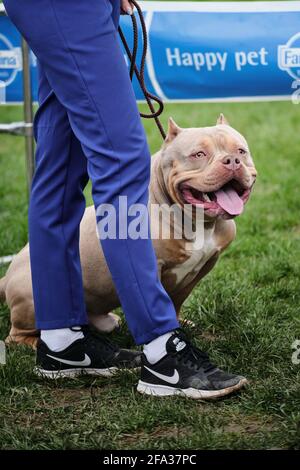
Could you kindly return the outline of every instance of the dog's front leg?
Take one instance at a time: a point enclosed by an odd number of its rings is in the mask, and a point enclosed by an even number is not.
[[[182,323],[189,323],[188,319],[182,319],[180,314],[181,308],[184,302],[190,294],[194,288],[199,282],[199,281],[209,273],[215,265],[219,257],[219,252],[210,258],[207,262],[199,272],[198,274],[189,284],[179,291],[174,293],[172,296],[172,300],[174,304],[176,311],[178,320]]]

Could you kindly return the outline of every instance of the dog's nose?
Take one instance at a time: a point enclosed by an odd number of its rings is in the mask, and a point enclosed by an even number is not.
[[[235,171],[235,170],[239,169],[239,168],[241,165],[240,159],[237,157],[235,157],[228,155],[224,157],[223,156],[222,162],[225,167],[229,170]]]

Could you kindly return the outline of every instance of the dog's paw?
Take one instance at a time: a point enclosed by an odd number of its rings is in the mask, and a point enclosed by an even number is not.
[[[119,316],[111,312],[105,315],[89,315],[89,320],[92,326],[96,328],[99,332],[109,333],[120,327],[120,324],[121,320]]]

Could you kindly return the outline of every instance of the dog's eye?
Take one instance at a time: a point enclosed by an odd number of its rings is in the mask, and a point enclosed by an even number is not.
[[[207,154],[203,151],[198,151],[198,152],[193,155],[193,156],[199,158],[207,156],[205,155]]]
[[[242,148],[239,148],[238,151],[239,154],[244,155],[246,154],[246,150]]]

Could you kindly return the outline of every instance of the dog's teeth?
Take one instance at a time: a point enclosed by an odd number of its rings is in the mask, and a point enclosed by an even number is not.
[[[209,196],[205,193],[201,193],[203,194],[203,198],[204,200],[209,202],[210,200]]]

